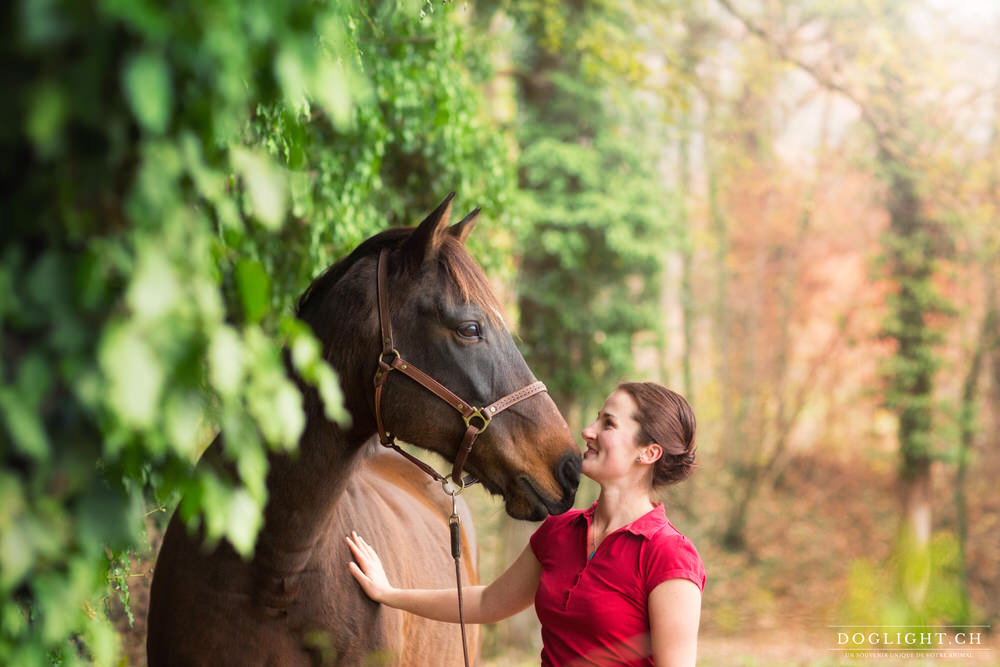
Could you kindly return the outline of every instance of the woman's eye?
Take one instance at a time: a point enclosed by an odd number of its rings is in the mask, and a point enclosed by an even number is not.
[[[474,322],[470,322],[461,325],[455,330],[461,337],[469,339],[477,339],[481,337],[481,332],[479,324]]]

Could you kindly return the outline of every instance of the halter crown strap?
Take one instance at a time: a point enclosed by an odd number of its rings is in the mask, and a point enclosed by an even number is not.
[[[389,372],[400,371],[437,396],[459,413],[466,424],[466,430],[457,452],[450,477],[453,484],[463,488],[476,480],[472,478],[462,479],[463,469],[477,437],[487,428],[494,417],[517,403],[546,390],[545,384],[539,381],[514,392],[483,408],[475,407],[449,390],[433,378],[403,359],[394,346],[386,292],[388,284],[387,249],[382,248],[378,257],[376,287],[381,338],[381,351],[374,379],[374,402],[376,422],[381,444],[397,451],[437,481],[447,482],[448,478],[442,475],[425,463],[401,449],[395,442],[395,436],[386,430],[381,413],[382,392]]]

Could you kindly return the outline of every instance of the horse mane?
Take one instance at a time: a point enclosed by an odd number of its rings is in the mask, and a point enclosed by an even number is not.
[[[299,297],[296,302],[295,313],[300,319],[312,309],[315,301],[323,299],[334,285],[342,278],[357,261],[377,251],[404,236],[403,232],[408,230],[400,228],[388,230],[369,238],[359,245],[347,256],[333,264],[316,277]]]
[[[485,274],[458,239],[448,234],[443,240],[437,252],[436,259],[439,269],[447,273],[449,280],[457,289],[462,299],[467,303],[475,303],[483,308],[487,318],[495,323],[502,320],[500,305]],[[320,302],[324,299],[334,285],[362,258],[375,254],[383,248],[400,245],[412,232],[414,227],[389,229],[368,239],[355,248],[349,255],[332,265],[316,277],[296,301],[295,313],[301,320]]]

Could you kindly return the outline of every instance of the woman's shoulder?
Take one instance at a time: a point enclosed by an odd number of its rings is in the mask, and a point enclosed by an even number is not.
[[[698,552],[691,540],[667,520],[661,527],[649,536],[649,541],[658,548],[679,549]]]
[[[648,546],[643,552],[645,569],[649,576],[649,590],[662,581],[671,578],[688,578],[703,590],[705,583],[705,567],[700,555],[693,542],[666,520],[663,526],[648,537]]]
[[[668,517],[662,503],[657,503],[653,510],[641,520],[642,526],[638,530],[650,540],[654,542],[672,543],[690,541],[681,531],[674,526]]]

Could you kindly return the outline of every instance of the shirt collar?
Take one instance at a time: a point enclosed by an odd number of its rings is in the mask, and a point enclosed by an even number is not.
[[[634,521],[624,527],[625,530],[641,537],[650,538],[664,526],[668,523],[663,506],[662,502],[657,502],[651,510]],[[592,523],[593,518],[596,508],[597,502],[595,501],[591,506],[582,512],[580,516],[585,520],[587,524]]]

